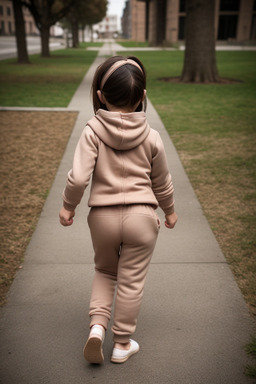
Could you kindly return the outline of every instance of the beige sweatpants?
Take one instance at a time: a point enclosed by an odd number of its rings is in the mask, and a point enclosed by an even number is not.
[[[137,320],[141,303],[146,276],[157,238],[160,226],[160,221],[154,209],[149,205],[141,205],[136,205],[103,207],[92,207],[88,216],[88,221],[95,253],[95,273],[93,281],[89,315],[91,316],[91,326],[95,324],[101,324],[107,329],[109,321],[111,317],[111,310],[116,288],[115,306],[112,329],[114,342],[125,343],[129,341],[131,335],[135,332]]]

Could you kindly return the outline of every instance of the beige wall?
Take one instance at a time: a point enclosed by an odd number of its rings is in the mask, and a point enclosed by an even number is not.
[[[167,14],[166,33],[166,41],[170,42],[171,43],[177,42],[178,36],[179,20],[177,16],[179,13],[179,1],[172,1],[172,0],[167,2]]]
[[[241,41],[241,42],[249,39],[250,37],[252,18],[253,4],[253,0],[242,0],[240,6],[240,10],[238,19],[237,36],[237,41]]]
[[[145,31],[146,27],[145,20],[145,3],[143,2],[138,1],[134,0],[130,0],[131,2],[131,12],[132,32],[131,39],[136,41],[141,42],[145,41]]]

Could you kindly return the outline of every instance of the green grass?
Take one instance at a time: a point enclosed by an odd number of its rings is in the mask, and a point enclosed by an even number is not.
[[[249,356],[254,360],[254,364],[248,364],[245,369],[245,374],[250,377],[256,377],[256,341],[256,337],[252,337],[252,339],[250,343],[245,348],[248,355]]]
[[[101,46],[102,48],[103,44],[102,42],[83,42],[85,43],[80,43],[79,46],[81,48],[96,47],[100,48]]]
[[[165,83],[158,79],[162,77],[176,77],[180,75],[182,70],[183,56],[183,52],[165,52],[152,53],[148,52],[134,54],[140,57],[145,65],[148,76],[148,84],[147,88],[149,97],[155,105],[167,106],[171,106],[172,117],[175,117],[174,121],[175,127],[179,130],[191,131],[191,117],[193,121],[193,130],[204,133],[209,131],[204,129],[206,121],[209,130],[209,112],[211,119],[215,118],[222,119],[224,117],[229,119],[229,127],[233,132],[234,128],[233,122],[245,118],[250,120],[250,125],[254,127],[255,112],[256,60],[256,52],[229,53],[223,52],[218,53],[219,69],[221,76],[243,80],[244,83],[225,85],[200,85]],[[167,113],[160,112],[164,119],[170,118],[169,107]],[[219,129],[214,122],[211,126],[215,131]],[[187,123],[188,116],[190,120],[189,127]],[[200,124],[197,123],[200,116]]]
[[[42,58],[38,55],[30,56],[31,64],[27,65],[18,65],[15,59],[0,61],[0,81],[1,85],[0,92],[0,106],[7,106],[32,107],[66,107],[80,83],[83,77],[92,63],[98,52],[88,51],[81,48],[77,49],[65,49],[52,52],[50,58]]]
[[[147,70],[147,94],[157,110],[179,154],[188,175],[202,205],[207,218],[234,274],[252,313],[256,314],[256,192],[256,52],[217,52],[217,60],[220,77],[239,80],[231,84],[211,84],[207,85],[164,82],[159,78],[172,77],[178,77],[182,72],[184,52],[178,51],[162,51],[160,52],[130,52],[141,59]]]
[[[149,43],[147,42],[138,42],[127,40],[121,40],[116,42],[118,43],[124,47],[128,48],[139,47],[148,47],[149,45]]]

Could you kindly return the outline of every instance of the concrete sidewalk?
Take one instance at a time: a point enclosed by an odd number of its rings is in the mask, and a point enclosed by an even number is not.
[[[4,384],[78,384],[82,383],[133,384],[137,383],[158,384],[243,384],[254,382],[243,375],[244,366],[248,363],[243,347],[249,341],[255,326],[232,274],[207,222],[173,145],[157,113],[149,101],[147,115],[151,126],[159,131],[165,144],[170,170],[174,179],[176,205],[179,221],[175,229],[171,231],[162,226],[146,284],[144,298],[135,338],[140,343],[141,351],[121,366],[110,363],[112,348],[112,334],[108,331],[104,345],[105,363],[101,366],[90,365],[83,358],[82,350],[88,335],[89,318],[88,310],[93,272],[93,252],[86,220],[88,190],[77,210],[74,225],[68,229],[59,225],[58,213],[62,203],[61,195],[77,141],[87,120],[92,116],[93,110],[89,95],[92,78],[96,68],[108,53],[114,54],[114,47],[110,43],[104,45],[69,105],[68,109],[80,111],[72,134],[36,229],[27,250],[23,267],[18,273],[11,288],[7,305],[1,309],[1,339],[0,382]],[[160,218],[164,221],[163,213],[159,211]]]

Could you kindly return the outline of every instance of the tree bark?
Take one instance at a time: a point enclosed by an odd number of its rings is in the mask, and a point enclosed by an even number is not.
[[[16,43],[18,56],[17,60],[19,64],[28,64],[30,63],[27,49],[26,38],[25,29],[24,18],[22,10],[21,0],[13,0],[13,6],[15,22],[15,27]]]
[[[186,15],[186,46],[184,62],[181,78],[181,82],[191,82],[200,83],[219,82],[220,80],[216,64],[215,45],[214,22],[215,4],[215,0],[187,0]]]
[[[93,26],[91,25],[89,25],[91,38],[91,42],[94,42],[93,30]]]
[[[40,33],[41,41],[41,57],[50,57],[49,41],[50,35],[50,27],[46,25],[42,25]]]
[[[72,23],[72,43],[73,41],[72,47],[74,48],[78,48],[79,44],[79,33],[78,24],[76,20],[73,20]]]
[[[84,32],[85,34],[85,29],[86,25],[84,24],[81,25],[82,37],[82,43],[86,42],[85,41]]]

